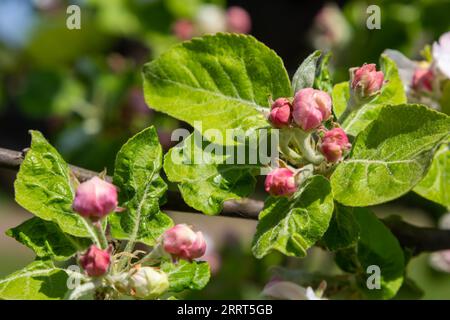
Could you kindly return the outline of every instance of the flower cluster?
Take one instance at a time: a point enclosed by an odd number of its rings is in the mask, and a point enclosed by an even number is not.
[[[194,19],[181,19],[176,21],[173,26],[173,32],[178,39],[183,40],[188,40],[195,36],[206,34],[213,34],[218,32],[249,33],[251,29],[251,18],[247,11],[241,7],[237,6],[233,6],[227,9],[226,11],[216,5],[211,4],[201,5]]]
[[[280,140],[280,151],[285,160],[289,163],[303,167],[309,163],[319,166],[321,163],[328,164],[336,163],[342,160],[352,147],[345,132],[333,121],[332,112],[332,98],[327,92],[311,88],[304,88],[296,92],[294,98],[281,97],[276,99],[272,104],[268,119],[272,126],[281,130]],[[296,191],[299,183],[298,174],[302,169],[296,169],[287,165],[285,167],[272,170],[267,176],[265,182],[265,191],[274,196],[282,196],[291,197]],[[361,95],[372,96],[379,92],[384,82],[384,76],[382,72],[376,70],[374,65],[366,65],[352,70],[353,76],[351,81],[353,89]],[[327,130],[327,121],[332,128]]]
[[[399,74],[404,85],[409,102],[425,104],[437,109],[441,109],[441,101],[445,87],[450,78],[450,31],[440,36],[439,41],[434,42],[432,46],[427,46],[423,51],[424,60],[418,61],[411,60],[399,52],[392,50],[387,50],[386,54],[397,63]]]
[[[114,185],[98,177],[94,177],[78,186],[72,208],[81,216],[94,226],[99,237],[103,237],[105,241],[100,244],[92,244],[77,260],[87,276],[94,279],[100,279],[111,282],[118,292],[140,299],[155,299],[167,291],[169,287],[169,279],[166,273],[154,266],[141,266],[149,259],[164,259],[165,254],[175,259],[184,259],[190,261],[202,257],[206,251],[206,242],[201,232],[195,232],[188,226],[184,224],[179,224],[169,229],[162,235],[160,240],[149,254],[140,260],[142,262],[128,268],[121,266],[120,253],[114,256],[112,246],[108,244],[101,221],[109,214],[118,210],[118,190]],[[137,257],[133,253],[131,257]]]

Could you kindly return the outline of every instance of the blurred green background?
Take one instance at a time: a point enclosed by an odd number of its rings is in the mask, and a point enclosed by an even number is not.
[[[450,1],[441,0],[405,1],[396,0],[382,1],[279,1],[171,0],[0,0],[0,147],[21,150],[29,145],[28,129],[41,130],[70,163],[94,170],[111,169],[115,154],[123,143],[133,134],[152,124],[157,127],[161,142],[166,151],[171,145],[170,136],[172,129],[189,126],[153,110],[145,104],[141,91],[141,66],[182,40],[175,26],[181,20],[199,25],[199,14],[207,5],[224,14],[230,6],[244,7],[251,18],[251,34],[277,52],[283,59],[291,76],[301,61],[316,48],[333,51],[332,72],[335,82],[348,80],[348,68],[368,62],[377,62],[380,54],[387,48],[398,49],[411,58],[417,58],[422,48],[450,29]],[[299,271],[291,276],[300,282],[313,272],[333,275],[340,273],[330,256],[318,248],[312,249],[306,260],[291,259],[273,254],[262,260],[255,260],[250,253],[250,241],[255,229],[255,223],[250,221],[236,221],[228,218],[195,216],[181,213],[171,213],[175,220],[191,223],[208,234],[211,249],[207,256],[213,266],[214,277],[204,291],[186,294],[185,298],[234,299],[259,298],[265,284],[280,271],[276,266]],[[29,215],[14,203],[13,188],[14,172],[0,168],[0,277],[5,275],[33,260],[32,252],[4,235],[4,231],[24,221]],[[398,298],[450,299],[450,275],[430,268],[427,254],[412,259],[408,269],[409,276],[423,290],[423,294],[411,288],[402,290]],[[445,210],[411,193],[395,202],[374,208],[379,215],[400,214],[406,221],[425,226],[434,226]],[[366,28],[367,8],[371,3],[381,7],[381,30],[370,30]],[[76,3],[81,9],[81,30],[70,30],[66,27],[67,7]]]

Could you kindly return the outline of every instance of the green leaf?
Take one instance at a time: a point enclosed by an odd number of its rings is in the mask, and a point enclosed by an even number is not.
[[[170,262],[162,262],[161,269],[168,274],[170,286],[169,291],[174,292],[179,292],[187,289],[194,290],[200,290],[204,288],[209,281],[210,277],[210,270],[208,262],[198,261],[194,261],[190,262],[181,260],[176,263]]]
[[[358,208],[346,207],[339,204],[335,202],[334,211],[329,227],[324,236],[323,240],[327,248],[332,251],[347,248],[356,244],[359,238],[359,227],[357,222],[354,217],[354,211],[361,210]]]
[[[442,96],[439,103],[440,103],[441,109],[442,112],[448,115],[450,115],[450,80],[446,80],[444,83],[442,91]]]
[[[322,53],[318,50],[316,50],[303,61],[296,71],[293,77],[292,82],[292,90],[294,94],[301,89],[313,87],[317,69],[317,65]]]
[[[383,107],[377,119],[361,132],[355,141],[349,158],[339,164],[331,177],[331,183],[335,199],[344,205],[353,206],[369,206],[389,201],[399,197],[410,190],[425,176],[436,148],[448,138],[450,130],[450,117],[421,105],[398,105]]]
[[[15,198],[18,204],[43,220],[55,222],[63,232],[79,237],[89,237],[96,239],[95,231],[88,225],[84,219],[72,210],[72,205],[75,193],[72,176],[67,164],[56,150],[48,143],[40,132],[36,131],[31,131],[32,139],[31,148],[27,153],[18,173],[15,183]]]
[[[52,258],[58,260],[66,260],[77,252],[85,249],[91,244],[90,240],[83,238],[78,238],[65,233],[53,222],[46,221],[36,217],[34,217],[14,228],[7,230],[6,234],[33,250],[39,258]]]
[[[320,240],[327,229],[333,212],[333,199],[329,182],[324,176],[315,176],[305,181],[291,200],[286,197],[270,197],[266,200],[264,209],[260,214],[256,233],[253,242],[252,251],[257,258],[262,258],[274,249],[286,255],[302,257],[306,255],[306,250]]]
[[[329,65],[329,61],[331,57],[331,52],[327,52],[329,53],[323,54],[321,55],[319,61],[317,62],[317,66],[315,76],[313,87],[316,89],[324,91],[330,93],[332,92],[333,86],[331,77],[328,66]]]
[[[182,144],[169,150],[164,159],[164,169],[168,177],[169,181],[178,183],[178,187],[185,202],[190,206],[206,214],[217,214],[222,210],[224,201],[231,199],[237,199],[247,196],[253,192],[256,182],[255,176],[258,172],[258,165],[232,164],[226,164],[226,157],[209,152],[209,147],[214,146],[212,143],[206,142],[202,144],[194,138],[199,135],[197,131],[185,139]],[[224,146],[215,145],[221,150],[222,154],[225,154]]]
[[[352,112],[343,123],[342,127],[346,133],[355,136],[377,118],[381,110],[383,105],[393,105],[407,103],[406,95],[404,91],[404,87],[398,72],[395,62],[386,55],[382,54],[380,58],[380,69],[384,72],[386,82],[383,86],[379,95],[378,95],[372,100],[358,109]]]
[[[448,144],[445,144],[435,153],[433,161],[427,174],[425,177],[413,190],[420,195],[425,198],[440,204],[445,207],[450,209],[450,148]]]
[[[360,275],[360,282],[361,288],[366,295],[371,298],[381,299],[389,299],[395,296],[402,284],[405,266],[403,251],[398,241],[386,226],[369,210],[362,208],[354,211],[354,216],[358,223],[360,228],[360,239],[357,246],[357,255],[362,271]],[[375,289],[369,290],[366,284],[367,280],[371,273],[366,273],[368,267],[373,265],[378,266],[381,272],[381,289]]]
[[[333,88],[332,93],[333,109],[334,115],[338,118],[342,115],[347,107],[347,104],[350,98],[350,94],[349,83],[347,82],[343,82],[336,84]]]
[[[54,266],[52,262],[48,261],[36,260],[23,269],[16,272],[0,280],[0,299],[11,300],[59,300],[64,298],[64,296],[68,290],[67,285],[67,280],[68,276],[64,270]]]
[[[115,213],[109,216],[109,220],[111,227],[111,234],[118,239],[126,239],[133,242],[139,241],[152,246],[165,230],[173,225],[172,220],[159,209],[159,203],[167,188],[167,186],[160,176],[158,171],[161,169],[162,155],[162,149],[156,131],[153,126],[144,130],[133,137],[123,146],[117,155],[113,180],[115,185],[120,188],[120,203],[124,203],[127,212]]]
[[[187,122],[203,134],[206,129],[217,129],[223,133],[228,129],[235,129],[252,130],[263,127],[268,127],[268,123],[262,111],[266,111],[269,106],[269,98],[287,97],[291,95],[290,82],[281,59],[271,50],[251,36],[232,34],[217,34],[194,39],[174,47],[153,61],[145,65],[143,70],[145,98],[147,102],[153,109],[164,112],[176,118]]]

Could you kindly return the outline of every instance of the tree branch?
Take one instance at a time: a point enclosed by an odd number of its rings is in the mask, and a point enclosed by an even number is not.
[[[420,227],[412,225],[394,217],[382,220],[397,238],[402,246],[411,249],[414,255],[424,252],[430,252],[450,249],[450,230]],[[259,213],[263,208],[264,202],[251,199],[225,201],[221,216],[257,220]],[[27,150],[21,152],[0,148],[0,168],[6,168],[14,170],[18,170],[23,160]],[[167,194],[167,202],[162,208],[166,210],[177,211],[200,214],[202,214],[185,204],[179,192],[169,191]],[[70,165],[70,168],[76,177],[81,181],[88,180],[99,173],[92,171],[82,168],[76,166]],[[112,181],[111,177],[107,176],[106,179]]]

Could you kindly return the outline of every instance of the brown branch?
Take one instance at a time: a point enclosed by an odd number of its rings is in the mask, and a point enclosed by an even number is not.
[[[434,228],[427,228],[415,226],[395,218],[382,220],[397,238],[403,247],[411,249],[415,255],[423,252],[430,252],[450,249],[450,230],[445,230]],[[220,216],[257,220],[259,212],[263,209],[263,202],[251,199],[226,201]],[[18,170],[24,158],[26,151],[20,152],[0,148],[0,168],[8,168],[14,170]],[[169,191],[167,194],[167,202],[162,208],[166,210],[177,211],[200,214],[201,213],[186,205],[179,192]],[[97,172],[70,165],[70,168],[74,174],[80,181],[84,181],[98,174]],[[111,181],[111,177],[106,178]]]

